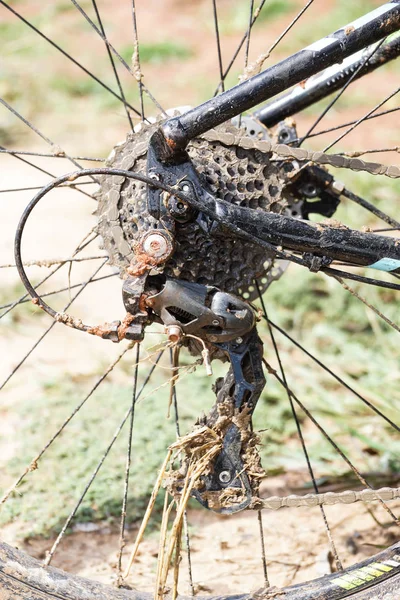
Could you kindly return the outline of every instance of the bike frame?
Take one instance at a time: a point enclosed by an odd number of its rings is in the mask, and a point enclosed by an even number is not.
[[[392,33],[400,30],[400,0],[393,0],[382,6],[269,68],[180,116],[168,119],[161,127],[171,157],[177,151],[186,147],[190,140],[258,105],[268,100],[327,68],[343,61],[350,56],[381,40]]]
[[[154,135],[149,152],[148,167],[150,173],[171,185],[186,178],[192,183],[192,197],[188,202],[234,232],[270,249],[279,247],[303,254],[303,259],[297,260],[294,256],[290,259],[309,267],[310,255],[315,255],[327,260],[318,263],[320,270],[333,271],[327,268],[332,260],[346,261],[352,266],[367,266],[383,271],[400,272],[400,249],[393,238],[368,234],[348,229],[346,234],[335,226],[325,225],[321,235],[321,228],[310,222],[289,217],[245,209],[213,198],[200,182],[184,150],[190,140],[231,119],[301,82],[305,90],[304,95],[292,91],[255,113],[264,124],[270,125],[333,92],[329,84],[333,73],[323,73],[318,79],[307,86],[307,79],[330,67],[338,74],[342,72],[347,82],[354,75],[354,65],[360,65],[360,76],[397,57],[400,52],[400,38],[370,50],[371,46],[400,30],[400,0],[391,1],[233,88],[179,116],[166,120]],[[366,48],[375,59],[370,65],[368,59],[360,57]],[[150,200],[153,193],[149,192],[149,211],[158,204]],[[348,63],[343,68],[333,67],[348,59]],[[343,87],[343,79],[339,80],[336,89]],[[178,172],[181,179],[176,179]]]

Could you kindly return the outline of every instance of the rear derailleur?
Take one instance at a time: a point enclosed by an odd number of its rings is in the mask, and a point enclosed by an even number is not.
[[[203,506],[220,513],[232,513],[247,508],[258,491],[259,480],[263,473],[257,450],[257,437],[252,431],[251,420],[254,409],[265,384],[262,366],[262,345],[256,330],[256,314],[250,305],[234,295],[220,291],[217,287],[172,279],[161,275],[149,276],[144,275],[137,277],[127,277],[123,287],[123,297],[126,309],[134,317],[129,326],[126,337],[140,337],[143,324],[150,321],[163,323],[169,339],[179,345],[188,346],[190,351],[196,355],[202,346],[210,357],[230,361],[230,368],[225,378],[217,379],[215,386],[216,402],[209,413],[197,422],[193,431],[187,438],[191,442],[182,448],[186,457],[180,470],[170,482],[174,494],[182,488],[189,461],[202,460],[210,436],[219,444],[220,450],[206,465],[194,488],[192,493]]]

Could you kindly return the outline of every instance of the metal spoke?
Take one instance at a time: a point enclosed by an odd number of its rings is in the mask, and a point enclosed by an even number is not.
[[[42,293],[40,297],[46,297],[54,295],[80,287],[85,282],[81,282],[76,284],[61,288],[50,292]],[[112,273],[107,275],[93,279],[91,283],[99,281],[103,281],[103,280],[118,276],[118,273]],[[11,306],[15,306],[15,303],[11,303],[0,306],[0,309],[7,308]],[[20,301],[16,304],[23,304],[31,301],[30,297]]]
[[[219,31],[219,27],[217,9],[216,0],[212,0],[213,10],[213,16],[214,22],[217,51],[219,69],[220,83],[220,88],[223,93],[225,90],[224,76],[222,59],[221,46],[220,36]]]
[[[254,0],[250,0],[249,24],[246,36],[245,58],[244,63],[244,68],[246,69],[248,65],[249,52],[252,26],[252,18],[254,7]]]
[[[121,422],[117,428],[110,443],[108,445],[98,464],[94,470],[85,487],[76,504],[69,515],[59,535],[55,541],[51,549],[47,554],[44,564],[47,567],[50,563],[56,550],[71,522],[82,503],[88,491],[101,468],[104,462],[111,450],[115,442],[118,438],[125,424],[132,413],[134,404],[131,405],[125,414]],[[163,352],[162,350],[159,354],[155,363],[152,367],[135,400],[135,405],[150,379],[151,376]]]
[[[10,6],[3,0],[0,0],[0,4],[4,6],[29,27],[49,43],[83,71],[98,83],[120,101],[129,108],[136,114],[140,116],[139,111],[121,97],[102,81],[92,73],[76,60],[68,53],[31,23]]]
[[[250,0],[249,21],[246,37],[245,55],[244,60],[244,69],[243,71],[245,74],[248,66],[248,63],[250,44],[252,25],[252,18],[254,7],[254,0]],[[241,124],[241,119],[242,115],[240,113],[238,121],[238,126],[240,130]]]
[[[298,145],[301,146],[303,142],[307,139],[317,126],[336,103],[348,88],[352,82],[356,79],[361,70],[367,65],[370,60],[386,41],[387,38],[383,38],[379,43],[373,50],[365,59],[354,72],[349,79],[335,96],[325,109],[321,113],[307,132],[300,140]]]
[[[4,146],[0,146],[0,153],[5,153],[9,154],[13,156],[20,161],[47,175],[53,179],[57,176],[33,163],[23,158],[12,151],[7,150]],[[80,189],[77,185],[81,185],[94,184],[91,182],[82,182],[78,184],[72,184],[64,185],[73,189],[94,200],[96,199],[91,195]],[[31,189],[41,189],[42,186],[38,188],[34,187],[30,188],[22,188],[19,190],[3,190],[6,191],[23,191]]]
[[[315,418],[312,414],[298,398],[290,388],[285,386],[284,382],[278,374],[268,363],[264,358],[263,361],[269,373],[275,377],[279,382],[288,392],[292,398],[296,403],[324,436],[329,443],[343,459],[363,485],[371,490],[374,489],[365,479],[358,469],[353,464],[348,457],[330,436]],[[381,498],[377,498],[386,511],[397,525],[400,526],[400,522],[386,503]]]
[[[105,42],[105,46],[108,54],[109,59],[119,91],[124,103],[124,107],[131,130],[134,131],[134,128],[131,116],[128,109],[124,92],[122,86],[115,64],[111,51],[108,45]],[[102,35],[106,38],[105,32],[101,17],[98,9],[96,0],[92,0],[92,4],[97,18]]]
[[[98,234],[93,232],[92,229],[83,239],[73,253],[73,257],[80,252],[99,236]],[[0,319],[10,312],[14,307],[28,299],[30,300],[30,296],[29,293],[25,293],[24,295],[7,306],[8,309],[0,315]],[[64,264],[60,264],[47,275],[36,285],[34,289],[36,290],[61,268]],[[93,233],[92,239],[90,236]]]
[[[265,545],[264,532],[263,524],[262,511],[258,509],[257,514],[257,518],[259,526],[259,532],[261,547],[261,555],[263,572],[264,580],[264,586],[267,590],[270,586],[268,574]]]
[[[223,74],[218,86],[213,95],[216,96],[222,88],[224,86],[224,82],[232,67],[243,46],[247,39],[248,33],[247,35],[247,31],[242,38],[238,46],[235,51],[231,60],[228,66]],[[266,1],[267,0],[261,0],[261,1],[252,18],[251,24],[251,28],[253,27]]]
[[[56,176],[27,160],[10,152],[14,157],[28,165],[45,174],[53,178],[57,177]],[[7,149],[5,147],[1,146],[0,147],[0,151],[3,152],[8,153]]]
[[[357,119],[349,122],[333,127],[313,133],[309,135],[309,139],[312,138],[329,133],[348,127],[357,123]],[[399,111],[400,107],[396,107],[388,110],[373,114],[364,119],[367,121],[381,117]],[[291,144],[295,144],[300,141],[300,138],[296,138],[298,139],[292,141]]]
[[[118,59],[132,76],[136,79],[136,76],[134,71],[123,58],[96,25],[79,4],[76,0],[70,0],[79,11],[85,19],[101,38],[111,51]],[[141,84],[143,89],[158,109],[164,114],[166,114],[162,107],[148,89],[142,82]],[[138,115],[142,117],[142,114],[137,111],[135,111]]]
[[[39,338],[33,345],[3,382],[0,386],[0,392],[10,380],[24,363],[40,343],[50,332],[58,321],[54,320],[49,327],[43,332]],[[108,260],[108,257],[96,270],[93,274],[80,288],[77,292],[63,309],[63,313],[69,308],[76,299],[92,281]]]
[[[103,255],[97,256],[81,257],[61,258],[55,259],[37,260],[33,260],[21,263],[25,266],[30,266],[49,267],[56,264],[62,264],[76,262],[82,262],[92,260],[105,259],[110,257]],[[14,263],[0,265],[0,269],[5,268],[12,268],[18,266]]]
[[[390,225],[395,228],[400,228],[400,222],[399,222],[377,208],[371,203],[350,191],[345,188],[342,192],[341,195],[358,204],[382,220]]]
[[[134,45],[134,50],[132,60],[134,67],[134,76],[138,83],[139,92],[141,108],[141,118],[143,122],[145,120],[144,105],[144,100],[143,96],[144,86],[142,79],[143,79],[140,63],[139,42],[137,24],[136,11],[135,0],[132,0],[132,11],[133,31],[134,37],[133,41]]]
[[[393,92],[387,96],[379,103],[367,113],[362,117],[358,120],[334,141],[327,146],[322,152],[326,152],[329,150],[345,137],[353,131],[357,127],[362,123],[371,115],[374,113],[392,98],[400,92],[400,87]]]
[[[29,465],[0,500],[0,505],[6,502],[12,492],[17,488],[27,475],[28,473],[37,469],[39,461],[48,449],[61,434],[69,423],[86,403],[100,385],[128,351],[132,348],[132,344],[129,344],[120,354],[115,361],[113,361],[92,387],[83,400],[77,405],[69,416],[65,420],[62,424],[40,451],[32,460]]]
[[[345,290],[349,292],[355,297],[363,303],[378,316],[387,324],[395,330],[400,333],[400,327],[382,313],[374,306],[369,303],[366,299],[361,296],[352,288],[347,285],[342,279],[338,277],[337,280],[342,286]]]
[[[0,190],[0,193],[11,193],[16,192],[31,191],[40,190],[44,187],[45,183],[44,185],[19,188],[4,189]],[[62,188],[75,189],[80,192],[84,191],[79,189],[73,184],[65,184],[58,187]],[[93,182],[82,182],[78,184],[81,185],[93,185]],[[92,199],[94,199],[94,197],[87,194],[86,195]]]
[[[274,350],[278,363],[284,388],[285,388],[290,405],[292,414],[296,424],[297,433],[299,437],[309,473],[312,480],[314,490],[317,495],[319,493],[319,489],[315,477],[308,451],[306,445],[301,426],[288,386],[285,372],[278,347],[275,338],[272,328],[269,321],[263,297],[257,280],[255,282],[264,317],[267,322],[269,332]],[[339,557],[328,520],[323,506],[320,506],[321,514],[323,520],[327,535],[336,564],[338,570],[343,570],[342,562]]]
[[[178,366],[178,357],[179,349],[174,348],[170,348],[170,361],[173,380],[171,378],[171,389],[174,411],[177,438],[181,436],[179,417],[178,403],[177,399],[176,382],[174,378],[176,374]],[[193,578],[191,552],[190,539],[187,514],[187,510],[184,510],[183,522],[185,542],[187,554],[189,583],[192,597],[195,593]]]
[[[326,365],[310,352],[283,329],[268,318],[268,323],[275,329],[278,331],[312,360],[328,373],[339,383],[363,402],[367,406],[388,423],[392,427],[397,431],[400,432],[400,427],[393,422],[390,418],[380,411],[377,407],[364,397],[347,383]]]
[[[266,53],[261,54],[258,58],[246,71],[243,76],[242,80],[248,79],[251,76],[260,72],[262,68],[265,61],[269,58],[271,54],[276,48],[282,40],[298,21],[312,4],[313,4],[314,0],[308,0],[307,4],[301,10],[285,29],[278,37],[269,48]]]
[[[140,354],[140,344],[137,344],[136,359],[132,397],[129,431],[126,461],[123,499],[121,512],[120,533],[118,563],[118,581],[121,582],[122,572],[122,555],[125,544],[125,535],[126,517],[128,497],[130,470],[131,466],[132,446],[133,430],[135,411],[135,407],[137,392],[138,371]]]
[[[30,151],[16,150],[10,150],[0,146],[0,153],[5,153],[15,155],[22,155],[42,157],[51,158],[56,158],[63,159],[67,158],[65,154],[61,149],[59,151],[57,148],[57,154],[47,153],[42,153]],[[88,161],[95,162],[104,162],[108,159],[104,158],[96,157],[74,156],[69,157],[78,160]]]
[[[19,119],[48,144],[52,147],[58,147],[51,140],[34,126],[29,120],[24,117],[14,108],[2,98],[0,98],[0,103],[6,108],[15,116]],[[65,158],[69,160],[73,164],[80,169],[83,167],[73,158],[68,155],[62,150]],[[97,181],[92,177],[94,176],[90,176],[95,183]]]

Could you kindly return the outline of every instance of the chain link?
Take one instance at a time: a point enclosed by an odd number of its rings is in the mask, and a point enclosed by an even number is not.
[[[368,489],[364,489],[359,491],[347,490],[339,493],[329,492],[318,494],[308,494],[301,496],[296,495],[282,496],[273,496],[265,498],[254,498],[250,508],[258,510],[265,509],[277,510],[284,507],[288,507],[295,508],[304,506],[309,507],[325,505],[344,504],[351,504],[357,502],[364,502],[387,501],[400,499],[400,488],[395,488],[385,487],[378,490]]]
[[[281,144],[275,144],[266,140],[255,140],[243,135],[236,135],[230,132],[225,132],[214,129],[205,133],[201,137],[211,142],[219,142],[226,145],[235,145],[247,150],[252,149],[265,153],[273,152],[283,159],[289,159],[321,165],[329,165],[333,167],[349,169],[353,171],[363,171],[373,175],[382,175],[391,178],[400,178],[400,168],[394,165],[386,165],[375,162],[367,162],[357,158],[351,158],[337,154],[327,154],[321,151],[308,150],[301,148],[297,148]]]

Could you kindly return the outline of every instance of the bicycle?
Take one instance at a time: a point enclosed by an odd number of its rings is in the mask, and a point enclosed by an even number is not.
[[[400,167],[361,160],[363,154],[399,148],[375,149],[357,153],[327,154],[331,147],[365,121],[395,110],[376,112],[400,90],[396,89],[363,117],[347,125],[347,129],[321,152],[303,148],[316,126],[350,84],[397,58],[400,51],[400,0],[393,0],[255,75],[248,64],[243,82],[225,92],[218,23],[215,18],[221,81],[213,98],[192,109],[174,109],[171,117],[151,95],[161,114],[157,120],[149,119],[144,112],[144,93],[151,94],[143,83],[134,4],[135,51],[131,68],[108,40],[95,1],[96,23],[77,1],[70,0],[104,42],[115,71],[121,100],[132,128],[125,142],[115,147],[104,167],[83,169],[78,160],[53,145],[53,154],[70,159],[79,169],[51,179],[27,205],[16,229],[15,263],[23,283],[35,306],[53,317],[49,330],[57,323],[118,344],[126,340],[136,347],[133,401],[84,490],[42,564],[5,544],[0,545],[0,580],[4,597],[119,598],[148,597],[144,594],[124,588],[161,486],[166,487],[155,589],[156,598],[163,598],[171,584],[173,599],[177,596],[183,531],[187,540],[186,508],[190,497],[213,512],[229,515],[248,509],[256,510],[261,523],[261,509],[308,506],[319,506],[338,570],[319,579],[278,590],[266,587],[249,597],[301,599],[314,598],[393,598],[400,580],[400,549],[399,542],[358,564],[343,569],[325,513],[325,505],[377,501],[397,525],[399,521],[387,502],[400,498],[399,487],[374,488],[289,386],[275,340],[275,332],[283,330],[270,319],[262,296],[273,282],[281,277],[289,262],[331,277],[394,330],[400,331],[395,322],[346,283],[346,279],[397,292],[400,269],[399,241],[384,231],[358,231],[336,222],[313,221],[309,215],[332,218],[343,199],[353,201],[386,223],[386,231],[398,230],[399,222],[342,184],[329,172],[329,166],[398,180]],[[158,352],[146,384],[166,348],[171,354],[172,381],[168,403],[177,411],[175,384],[191,369],[179,365],[179,352],[184,347],[210,375],[213,361],[230,362],[228,373],[215,381],[216,402],[207,415],[200,417],[189,433],[182,436],[177,419],[178,440],[169,446],[126,568],[122,569],[132,445],[132,432],[137,401],[144,388],[137,392],[139,353],[146,328],[154,323],[164,326],[168,344]],[[122,513],[117,590],[59,572],[49,564],[115,441],[127,421],[130,427]],[[267,379],[274,378],[281,384],[290,406],[314,490],[306,496],[260,498],[260,483],[264,475],[258,448],[259,438],[251,423]],[[23,251],[24,231],[34,210],[52,191],[68,187],[81,194],[96,183],[97,225],[68,259],[48,262],[51,274],[38,283],[31,282]],[[321,493],[314,474],[296,407],[302,410],[351,469],[363,489]],[[121,276],[125,317],[112,323],[88,324],[69,313],[70,304],[93,282],[106,262]],[[37,288],[62,266],[80,261],[79,252],[100,235],[106,255],[93,258],[104,261],[61,309],[54,308]],[[339,93],[303,137],[289,118],[334,93]],[[141,104],[139,111],[128,103],[114,68],[118,58],[138,81]],[[5,503],[80,409],[82,402],[0,500]],[[264,356],[257,327],[260,320],[265,320],[278,364],[277,371]],[[329,370],[340,384],[346,386],[395,431],[400,431],[396,422]],[[250,43],[250,32],[266,0],[255,12],[251,1],[248,28],[239,47]],[[1,4],[42,36],[36,26],[3,0]],[[284,33],[290,30],[314,1],[309,0]],[[26,294],[2,308],[10,310],[26,300]],[[364,274],[366,268],[388,274],[379,278]],[[252,67],[260,70],[270,51]],[[264,102],[268,103],[253,114],[243,114]],[[174,506],[175,515],[168,535],[168,521]],[[140,123],[133,127],[132,114],[139,115]],[[8,151],[24,160],[24,152]],[[4,99],[1,103],[21,117]]]

